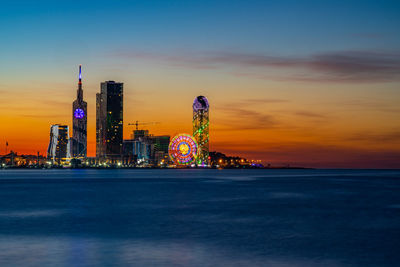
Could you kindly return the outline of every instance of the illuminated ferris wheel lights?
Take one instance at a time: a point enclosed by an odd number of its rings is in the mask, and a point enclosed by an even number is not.
[[[187,134],[179,134],[174,137],[170,143],[169,148],[169,155],[172,161],[177,165],[189,165],[196,160],[198,151],[198,146],[196,142],[193,137]]]

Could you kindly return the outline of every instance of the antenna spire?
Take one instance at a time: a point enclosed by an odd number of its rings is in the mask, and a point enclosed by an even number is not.
[[[79,80],[78,84],[77,97],[81,102],[83,99],[83,95],[82,84],[82,80],[81,65],[79,65]]]
[[[81,69],[81,65],[79,65],[79,84],[83,83],[82,82],[81,80],[82,78]]]

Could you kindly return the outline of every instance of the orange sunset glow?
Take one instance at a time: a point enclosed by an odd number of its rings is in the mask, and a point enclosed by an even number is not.
[[[224,79],[209,78],[206,71],[195,77],[180,77],[180,69],[164,71],[160,68],[158,77],[166,77],[155,80],[133,67],[130,71],[125,70],[127,79],[119,78],[124,84],[124,137],[129,138],[135,126],[127,126],[128,122],[140,121],[151,122],[156,121],[161,123],[145,127],[155,134],[168,134],[172,135],[182,132],[191,132],[192,103],[196,93],[206,95],[210,102],[210,151],[216,150],[232,155],[238,155],[272,164],[290,164],[312,166],[355,167],[370,163],[374,166],[395,166],[400,149],[399,134],[395,131],[398,124],[398,107],[395,99],[389,95],[374,95],[374,91],[369,92],[368,87],[372,88],[377,85],[354,85],[295,82],[276,82],[245,77],[237,77],[224,73]],[[13,82],[12,88],[2,85],[1,121],[0,128],[4,144],[8,140],[9,149],[22,153],[34,154],[38,151],[42,154],[46,154],[50,124],[60,123],[71,125],[71,105],[76,93],[77,79],[73,66],[64,83],[38,80]],[[88,103],[88,156],[95,156],[95,94],[99,89],[100,80],[90,77],[92,71],[88,65],[84,70],[83,86],[85,99]],[[395,85],[388,84],[385,89],[389,91],[394,89]]]

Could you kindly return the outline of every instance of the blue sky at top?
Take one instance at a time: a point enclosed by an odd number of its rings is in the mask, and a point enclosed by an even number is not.
[[[317,51],[352,49],[395,49],[400,43],[398,31],[400,27],[400,1],[167,1],[8,1],[2,4],[0,11],[0,27],[4,39],[0,47],[12,52],[18,49],[30,48],[40,52],[56,46],[74,46],[79,42],[88,45],[93,49],[100,51],[130,47],[141,49],[167,51],[171,49],[217,50],[228,49],[268,53],[293,54]],[[9,42],[13,42],[13,46],[9,47]]]
[[[213,52],[235,52],[260,55],[300,57],[319,53],[341,51],[397,51],[400,44],[400,1],[236,1],[183,1],[165,1],[2,1],[0,12],[0,30],[2,38],[0,43],[1,73],[15,79],[23,71],[26,78],[34,77],[39,70],[38,65],[47,64],[49,76],[59,76],[62,66],[76,65],[78,63],[117,66],[127,61],[117,57],[109,57],[120,50],[126,52],[171,54]]]

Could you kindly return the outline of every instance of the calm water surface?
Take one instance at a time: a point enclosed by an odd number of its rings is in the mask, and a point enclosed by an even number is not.
[[[358,170],[10,170],[0,170],[0,266],[346,266],[400,266],[400,171]]]

